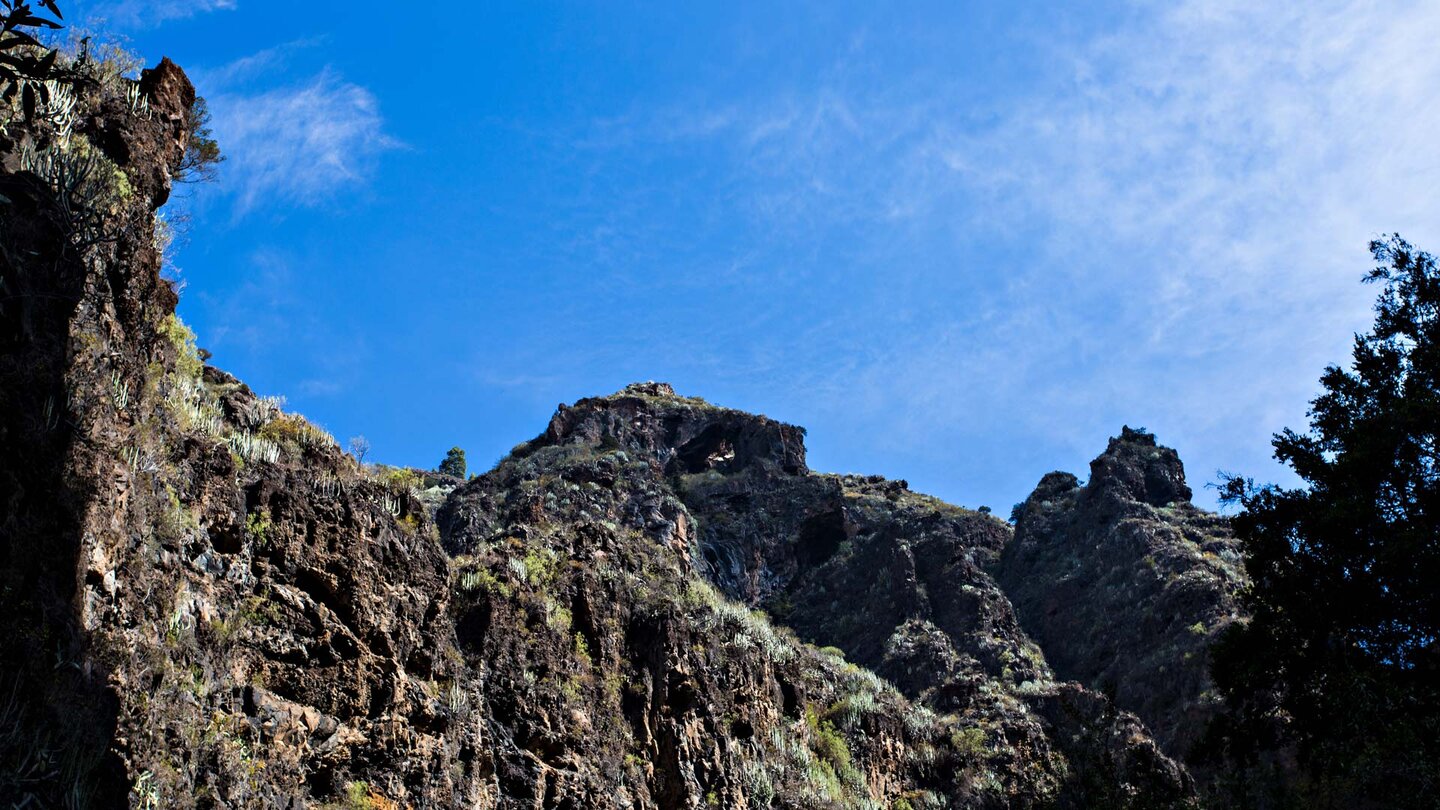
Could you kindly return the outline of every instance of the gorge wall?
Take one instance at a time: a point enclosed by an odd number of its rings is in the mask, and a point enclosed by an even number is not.
[[[323,432],[205,361],[174,312],[177,296],[161,276],[154,220],[183,154],[194,89],[168,61],[136,81],[77,71],[76,112],[65,142],[49,125],[11,126],[0,138],[0,728],[0,799],[35,807],[373,807],[630,808],[773,807],[1193,807],[1202,793],[1184,759],[1211,706],[1204,666],[1207,640],[1236,615],[1234,549],[1221,520],[1192,507],[1176,455],[1128,428],[1095,463],[1088,486],[1065,474],[1050,474],[1009,523],[910,491],[905,482],[810,471],[801,429],[643,383],[559,408],[545,431],[469,482],[360,465]]]

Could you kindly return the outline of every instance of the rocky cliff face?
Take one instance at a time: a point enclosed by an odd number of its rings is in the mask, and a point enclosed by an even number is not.
[[[26,127],[12,120],[0,147],[0,265],[3,359],[0,363],[0,550],[0,716],[0,795],[21,805],[67,807],[304,806],[307,798],[376,793],[436,806],[456,804],[479,791],[454,757],[471,730],[449,721],[439,685],[459,678],[449,613],[448,564],[420,505],[407,490],[365,475],[326,435],[215,369],[203,367],[192,338],[174,318],[175,295],[160,275],[154,216],[183,153],[193,90],[183,73],[168,61],[134,83],[91,63],[65,66],[74,113],[53,112]]]
[[[560,408],[545,431],[479,478],[430,488],[412,473],[357,465],[328,435],[202,361],[160,274],[153,221],[184,147],[193,90],[179,69],[166,62],[136,82],[71,65],[77,114],[63,140],[55,122],[11,122],[0,138],[0,657],[0,798],[33,807],[419,807],[584,808],[815,807],[1185,807],[1195,800],[1190,775],[1173,759],[1203,688],[1201,635],[1186,623],[1230,616],[1225,589],[1191,586],[1210,546],[1182,555],[1181,540],[1219,526],[1178,499],[1184,479],[1126,436],[1088,488],[1057,478],[1028,502],[1016,537],[1005,522],[911,492],[904,482],[810,472],[801,429],[643,384]],[[1184,688],[1146,691],[1155,670],[1180,654]],[[1109,562],[1118,565],[1133,603],[1100,597]],[[1130,609],[1143,634],[1119,634],[1110,612]],[[1057,619],[1050,592],[1064,592],[1079,611]],[[1107,645],[1088,658],[1081,638]]]
[[[1208,675],[1207,649],[1219,631],[1241,617],[1236,596],[1244,581],[1239,548],[1223,518],[1193,507],[1182,464],[1174,450],[1158,445],[1151,434],[1126,428],[1091,465],[1090,480],[1084,487],[1073,474],[1058,472],[1047,475],[1016,513],[1015,537],[1002,556],[998,578],[1019,615],[1022,626],[1035,638],[1058,673],[1111,696],[1117,704],[1137,714],[1154,732],[1163,749],[1178,758],[1186,758],[1219,704]]]
[[[715,799],[719,806],[879,806],[904,800],[914,806],[1177,806],[1190,798],[1189,777],[1158,749],[1139,722],[1080,685],[1055,683],[1041,653],[1020,629],[1004,596],[981,566],[995,561],[1010,534],[1005,523],[909,492],[904,483],[809,473],[800,429],[677,395],[653,382],[560,409],[547,431],[453,495],[440,512],[441,531],[472,605],[458,623],[470,665],[485,673],[490,703],[510,737],[508,794],[541,796],[540,786],[591,806],[694,806]],[[639,766],[617,800],[595,762]]]

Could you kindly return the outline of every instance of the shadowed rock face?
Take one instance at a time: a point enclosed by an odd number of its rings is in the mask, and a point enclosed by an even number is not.
[[[1122,511],[1129,502],[1141,502],[1154,507],[1165,507],[1175,504],[1189,504],[1192,496],[1191,490],[1186,483],[1183,466],[1176,452],[1172,448],[1158,446],[1154,436],[1146,432],[1134,430],[1124,426],[1120,436],[1111,439],[1105,453],[1091,462],[1090,495]]]
[[[456,764],[470,734],[441,709],[433,684],[464,679],[453,662],[447,563],[418,500],[364,472],[323,433],[256,396],[241,382],[203,364],[173,315],[177,296],[160,275],[154,212],[165,200],[184,146],[194,92],[181,69],[166,61],[134,83],[116,75],[82,75],[74,81],[77,118],[65,172],[85,170],[92,184],[55,191],[68,176],[21,158],[45,143],[44,134],[13,121],[0,142],[0,446],[0,804],[45,807],[294,806],[344,794],[348,785],[428,806],[450,806],[476,790],[477,770]],[[149,108],[140,112],[126,98],[142,94]]]
[[[1046,655],[1021,628],[1034,599],[1017,611],[989,572],[1002,560],[1050,577],[1044,553],[1028,562],[1006,523],[911,492],[903,481],[811,473],[800,428],[677,395],[667,384],[645,383],[560,408],[544,432],[471,482],[357,465],[330,437],[202,360],[173,315],[176,295],[160,277],[153,222],[181,153],[193,92],[180,70],[166,62],[141,80],[151,112],[136,114],[119,79],[80,85],[81,135],[114,165],[93,225],[105,239],[81,240],[57,214],[53,186],[20,163],[32,135],[17,124],[0,137],[0,349],[0,799],[33,806],[294,807],[668,808],[723,807],[1176,807],[1194,799],[1189,775],[1160,749],[1142,723],[1090,686],[1057,680]],[[1072,478],[1048,478],[1047,504],[1099,504],[1092,522],[1145,518],[1184,491],[1183,478],[1128,439],[1092,499]],[[1065,668],[1085,659],[1058,639]],[[1173,645],[1159,624],[1149,638]]]
[[[784,649],[841,648],[812,659],[800,654],[778,666],[761,644],[748,659],[763,670],[752,675],[742,723],[759,738],[785,732],[785,717],[807,717],[817,729],[829,722],[845,736],[857,761],[886,781],[969,805],[1174,806],[1190,795],[1188,776],[1157,749],[1140,722],[1082,686],[1055,682],[1040,650],[1021,631],[1008,601],[984,568],[995,563],[1011,535],[1005,522],[910,492],[904,481],[809,473],[804,464],[803,430],[675,394],[667,385],[648,383],[560,408],[547,431],[453,495],[438,516],[447,547],[458,559],[477,562],[514,594],[505,548],[542,548],[562,562],[584,556],[571,536],[589,533],[602,543],[605,577],[634,576],[622,549],[649,549],[668,562],[663,576],[642,565],[649,592],[703,581],[739,604],[764,608],[774,619]],[[651,736],[682,734],[673,719],[689,717],[714,735],[714,714],[736,712],[726,696],[712,690],[682,699],[648,686],[643,697],[621,698],[620,709],[646,722],[607,741],[612,758],[642,742],[650,756],[685,749]],[[882,756],[863,729],[887,727],[892,710],[900,721],[943,714],[951,738],[938,755],[956,758],[953,772],[937,781],[910,759]],[[648,638],[654,631],[637,629],[635,595],[615,590],[582,599],[585,615],[605,614],[586,649],[625,649],[619,638]],[[877,672],[898,687],[876,708],[873,695],[824,689],[816,699],[816,662],[847,672]],[[625,682],[663,684],[660,672],[633,668],[623,653],[615,658]],[[536,649],[516,642],[514,655],[532,656],[503,668],[533,668]],[[739,745],[742,758],[774,759],[762,744]],[[729,766],[715,766],[721,798],[743,796],[721,776]],[[503,623],[488,619],[485,645],[504,638]],[[770,777],[791,780],[791,799],[810,790],[781,769]],[[474,666],[493,666],[498,654],[481,645]],[[493,588],[482,599],[490,616],[503,604]],[[924,752],[929,744],[901,737],[891,741]],[[690,773],[695,766],[686,753],[672,771]],[[734,651],[724,634],[703,643]],[[588,693],[588,706],[606,706],[607,696]],[[574,601],[573,585],[562,585],[560,602]]]
[[[1182,464],[1174,450],[1158,445],[1152,435],[1126,428],[1091,465],[1091,479],[1084,487],[1070,473],[1048,473],[1018,511],[1014,538],[1002,555],[998,576],[1024,627],[1039,644],[1060,677],[1076,680],[1113,697],[1117,705],[1138,715],[1151,728],[1164,749],[1177,758],[1188,754],[1218,704],[1208,674],[1208,646],[1219,632],[1240,616],[1235,593],[1244,583],[1239,551],[1225,519],[1192,506]]]

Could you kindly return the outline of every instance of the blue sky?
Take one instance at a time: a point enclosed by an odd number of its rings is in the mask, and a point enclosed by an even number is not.
[[[1439,249],[1440,5],[1376,0],[1115,2],[703,3],[418,3],[390,23],[396,4],[214,0],[100,0],[66,6],[73,20],[100,14],[152,63],[167,54],[187,69],[211,104],[226,162],[217,184],[183,190],[191,221],[174,260],[186,285],[180,309],[220,365],[340,436],[367,435],[379,461],[427,466],[459,443],[480,470],[544,426],[555,405],[645,379],[670,380],[681,392],[807,426],[813,468],[903,476],[915,489],[1004,513],[1052,468],[1080,473],[1122,424],[1147,427],[1181,452],[1197,490],[1221,469],[1288,482],[1269,456],[1269,435],[1301,423],[1323,365],[1346,359],[1351,333],[1367,326],[1373,289],[1360,286],[1369,238],[1396,229],[1422,246]]]

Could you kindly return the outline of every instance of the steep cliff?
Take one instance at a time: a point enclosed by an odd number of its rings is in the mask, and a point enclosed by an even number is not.
[[[1180,703],[1133,701],[1124,667],[1089,672],[1082,656],[1031,616],[1049,568],[1023,551],[1042,523],[1027,512],[1016,540],[1005,522],[911,492],[903,481],[811,473],[800,428],[704,403],[652,382],[559,408],[546,431],[466,483],[358,464],[325,433],[202,360],[161,275],[154,220],[185,147],[194,90],[168,61],[133,82],[89,62],[61,65],[71,106],[8,122],[0,135],[0,770],[0,799],[34,807],[1178,807],[1194,802],[1190,775],[1161,749],[1183,734]],[[1149,516],[1125,498],[1083,494],[1072,502]],[[1177,643],[1163,625],[1111,656]],[[989,571],[1022,578],[1029,564],[1035,584],[1011,584],[1019,611]],[[1128,707],[1166,731],[1159,745]]]
[[[448,619],[448,564],[412,494],[367,475],[328,436],[201,361],[190,335],[174,318],[175,294],[161,276],[154,217],[185,150],[193,91],[183,72],[167,61],[134,83],[93,60],[63,64],[53,101],[28,121],[10,120],[0,144],[0,342],[0,528],[0,715],[0,796],[36,806],[279,806],[370,790],[434,806],[454,804],[479,790],[453,767],[466,730],[447,721],[437,684],[460,677]]]
[[[1126,427],[1092,463],[1089,482],[1082,487],[1074,475],[1062,472],[1048,473],[1017,511],[1014,538],[1002,555],[998,576],[1025,629],[1036,639],[1061,677],[1077,680],[1112,697],[1118,705],[1139,715],[1171,756],[1186,758],[1220,704],[1209,679],[1207,650],[1218,633],[1241,616],[1236,594],[1245,582],[1238,547],[1224,518],[1194,507],[1179,456],[1149,434]]]

